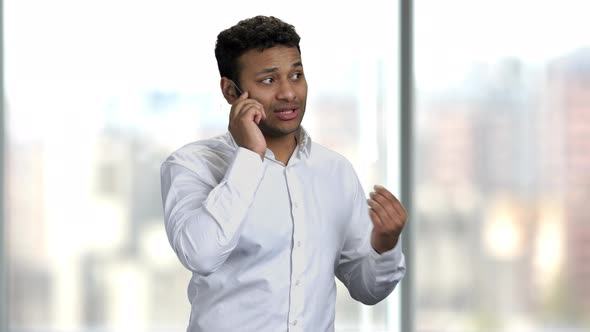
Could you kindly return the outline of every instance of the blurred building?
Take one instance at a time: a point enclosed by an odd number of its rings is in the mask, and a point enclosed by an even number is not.
[[[560,167],[563,174],[559,176],[550,174],[558,179],[559,186],[563,195],[565,232],[565,265],[563,282],[568,285],[570,291],[565,294],[572,299],[568,309],[573,313],[587,317],[590,312],[590,253],[590,100],[590,47],[579,50],[552,62],[548,70],[547,99],[551,124],[562,137],[559,141],[562,158]]]
[[[446,91],[417,91],[420,96],[416,121],[416,167],[415,178],[417,245],[417,303],[422,314],[418,319],[422,331],[436,330],[440,320],[453,322],[453,326],[496,328],[506,321],[520,321],[524,316],[544,321],[582,321],[590,311],[590,269],[587,263],[590,257],[590,179],[590,50],[583,50],[550,63],[548,75],[544,67],[526,66],[517,59],[507,58],[491,64],[474,64],[458,86],[448,86]]]

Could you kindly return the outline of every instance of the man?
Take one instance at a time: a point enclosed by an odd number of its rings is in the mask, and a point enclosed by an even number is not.
[[[351,164],[343,157],[314,142],[300,125],[306,109],[307,87],[299,44],[300,38],[293,27],[274,17],[259,16],[242,21],[218,35],[215,52],[221,76],[220,89],[231,108],[228,134],[189,144],[174,152],[161,167],[162,192],[166,230],[170,243],[183,265],[193,273],[187,292],[192,306],[188,331],[334,331],[336,287],[334,277],[338,277],[348,289],[353,298],[366,304],[374,304],[384,299],[405,275],[405,264],[399,239],[408,215],[399,201],[383,187],[377,185],[367,201]]]

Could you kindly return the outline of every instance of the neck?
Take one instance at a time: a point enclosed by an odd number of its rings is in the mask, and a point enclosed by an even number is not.
[[[274,155],[276,160],[281,162],[286,165],[295,149],[297,143],[296,138],[296,134],[298,131],[285,136],[277,137],[265,137],[268,148],[272,151]]]

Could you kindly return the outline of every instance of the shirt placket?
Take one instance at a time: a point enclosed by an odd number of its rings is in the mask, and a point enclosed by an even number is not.
[[[293,238],[291,256],[291,262],[290,297],[288,322],[289,326],[288,330],[291,332],[298,331],[303,331],[304,321],[303,322],[304,300],[304,268],[305,264],[304,255],[304,249],[305,219],[303,202],[299,185],[300,183],[295,172],[295,168],[291,166],[286,168],[286,175],[289,194],[291,201],[291,211],[293,226]]]

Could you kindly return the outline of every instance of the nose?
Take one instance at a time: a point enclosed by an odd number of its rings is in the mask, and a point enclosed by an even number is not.
[[[282,80],[279,84],[279,89],[277,95],[277,99],[281,100],[290,101],[295,100],[296,96],[295,90],[290,80]]]

